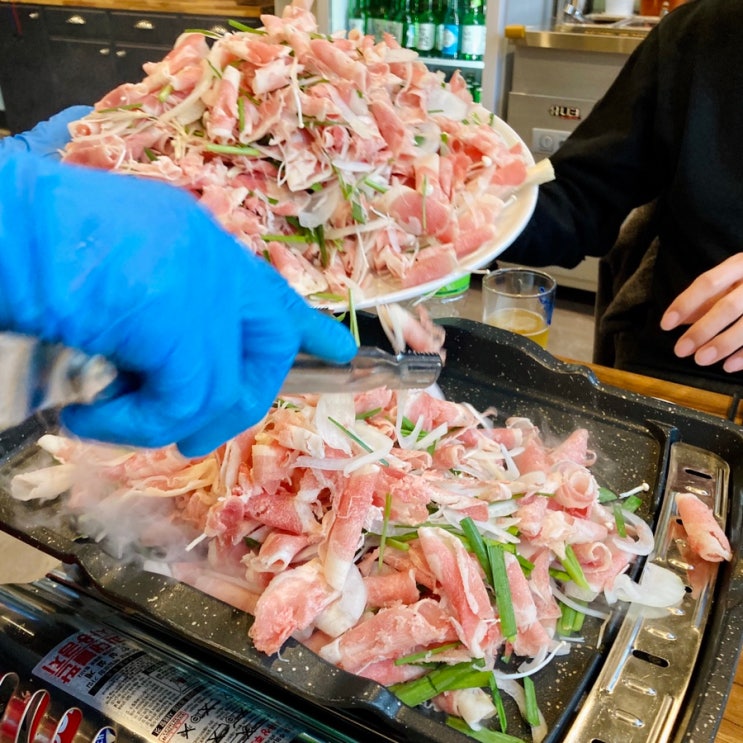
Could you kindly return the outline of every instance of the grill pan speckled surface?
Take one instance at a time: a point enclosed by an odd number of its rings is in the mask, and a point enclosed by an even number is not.
[[[734,548],[733,561],[720,567],[696,665],[670,740],[700,743],[713,740],[737,663],[743,632],[743,578],[738,550],[741,534],[743,499],[743,435],[738,427],[724,420],[600,384],[588,368],[561,363],[530,342],[493,328],[464,320],[447,320],[447,362],[439,382],[448,399],[467,401],[480,409],[495,405],[500,416],[523,415],[531,418],[546,432],[562,437],[579,425],[590,430],[590,446],[600,454],[594,469],[600,483],[620,492],[646,480],[651,486],[643,516],[653,524],[658,514],[672,445],[679,442],[712,452],[729,465],[727,531]],[[308,706],[319,719],[346,718],[359,728],[359,739],[453,741],[466,739],[445,726],[437,713],[404,707],[385,688],[331,667],[295,641],[289,641],[278,657],[257,653],[247,639],[249,616],[160,575],[142,572],[138,564],[120,562],[100,545],[79,539],[74,525],[55,503],[35,504],[15,502],[8,493],[8,477],[32,465],[39,455],[34,444],[40,434],[57,426],[54,414],[46,412],[0,435],[0,453],[3,462],[0,495],[0,524],[5,531],[73,565],[75,580],[156,633],[164,633],[188,650],[242,679]],[[550,728],[549,741],[563,740],[588,692],[597,679],[623,618],[617,615],[601,635],[597,620],[585,623],[586,642],[539,673],[536,679],[537,695]],[[363,342],[385,346],[385,341],[374,317],[360,314]],[[509,733],[527,738],[527,731],[519,727],[518,714],[512,707]]]

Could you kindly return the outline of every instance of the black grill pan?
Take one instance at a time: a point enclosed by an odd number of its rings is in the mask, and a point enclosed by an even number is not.
[[[530,417],[546,432],[561,438],[580,426],[590,430],[590,447],[600,454],[593,469],[601,483],[620,493],[646,480],[651,486],[643,516],[653,525],[657,519],[667,479],[670,450],[678,443],[711,452],[727,464],[727,532],[734,547],[733,561],[722,566],[717,575],[697,661],[669,740],[699,743],[713,741],[732,681],[743,637],[742,582],[739,549],[743,495],[743,434],[729,421],[603,385],[588,368],[562,363],[532,343],[497,329],[466,320],[442,320],[447,332],[447,362],[439,382],[448,399],[469,402],[479,409],[495,406],[504,418],[514,415]],[[0,461],[3,485],[0,489],[0,528],[71,565],[71,579],[104,601],[194,654],[244,680],[299,705],[308,705],[318,719],[342,719],[358,729],[358,740],[456,741],[466,739],[443,724],[442,715],[418,708],[408,709],[383,687],[331,667],[297,642],[289,641],[279,656],[268,657],[255,651],[247,638],[250,618],[220,602],[162,576],[142,572],[138,563],[123,563],[107,553],[105,545],[81,541],[74,527],[55,504],[19,503],[9,496],[8,477],[39,462],[35,441],[42,433],[57,429],[54,411],[37,415],[0,436]],[[557,659],[535,678],[539,702],[550,728],[549,743],[567,739],[579,709],[598,678],[623,620],[618,615],[602,633],[597,622],[586,622],[586,644]],[[359,319],[364,344],[387,345],[375,317],[362,312]],[[530,738],[511,706],[509,734]],[[603,743],[625,743],[607,738]]]

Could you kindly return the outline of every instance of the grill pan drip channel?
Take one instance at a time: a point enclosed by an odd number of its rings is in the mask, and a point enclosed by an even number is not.
[[[635,609],[615,615],[606,627],[589,618],[584,625],[584,640],[535,676],[536,694],[549,727],[548,742],[629,743],[669,741],[695,743],[714,740],[734,674],[743,637],[743,586],[739,550],[743,504],[743,435],[740,428],[726,420],[600,384],[588,368],[562,363],[529,341],[489,326],[460,319],[442,320],[447,332],[447,360],[439,384],[448,399],[468,402],[480,410],[494,405],[502,418],[524,415],[555,436],[564,437],[577,426],[589,429],[589,446],[600,454],[593,470],[600,483],[619,493],[646,481],[651,487],[641,514],[656,532],[656,552],[648,558],[677,572],[689,586],[679,609],[652,617]],[[0,528],[72,566],[58,580],[87,595],[108,616],[124,617],[134,626],[248,686],[307,711],[313,718],[350,731],[358,740],[463,741],[468,739],[447,727],[438,713],[401,704],[387,689],[329,665],[291,639],[277,656],[268,657],[255,651],[247,638],[250,617],[167,577],[144,572],[136,562],[124,563],[107,552],[105,543],[80,542],[74,525],[55,503],[22,503],[11,498],[6,484],[14,473],[39,466],[37,437],[58,427],[55,413],[47,411],[0,435]],[[701,577],[685,559],[672,494],[689,489],[712,505],[734,548],[733,560]],[[360,312],[359,321],[363,343],[385,347],[387,343],[375,317]],[[509,733],[528,740],[528,730],[519,727],[519,716],[514,707],[509,715]]]

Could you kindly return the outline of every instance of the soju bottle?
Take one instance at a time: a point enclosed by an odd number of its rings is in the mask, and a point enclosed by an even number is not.
[[[419,9],[416,22],[416,49],[421,56],[431,56],[434,52],[436,28],[436,20],[433,0],[420,0]]]
[[[460,57],[466,60],[482,60],[484,55],[486,34],[485,17],[482,0],[466,0],[465,9],[462,19],[461,26]]]
[[[389,6],[389,20],[387,26],[388,33],[394,37],[401,46],[404,46],[404,2],[397,0],[395,3]]]
[[[367,32],[367,19],[368,15],[367,11],[366,0],[350,0],[348,7],[347,30],[350,31],[357,28],[363,35]]]
[[[380,42],[383,37],[383,31],[386,30],[388,20],[386,3],[376,0],[370,3],[366,32],[373,35]]]
[[[402,46],[406,48],[416,49],[417,44],[416,32],[417,30],[416,19],[413,7],[414,0],[401,0],[401,20],[403,28],[402,33],[403,37]]]
[[[438,50],[441,56],[445,58],[454,59],[459,56],[460,35],[459,0],[446,0],[446,5],[441,19],[438,45]]]

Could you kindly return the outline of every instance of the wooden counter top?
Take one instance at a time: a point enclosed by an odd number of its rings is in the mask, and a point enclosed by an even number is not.
[[[257,17],[262,13],[273,12],[273,4],[255,0],[245,3],[234,0],[42,0],[38,2],[31,0],[0,0],[0,4],[27,4],[66,7],[81,7],[107,10],[153,12],[218,16],[223,16],[237,19],[251,17]]]
[[[602,383],[634,392],[668,401],[689,408],[727,418],[732,403],[738,403],[727,396],[671,383],[656,379],[583,362],[572,362],[568,359],[562,359],[571,363],[578,363],[593,370],[597,377]],[[716,739],[716,743],[741,743],[743,739],[743,662],[739,661],[735,677]],[[741,423],[741,416],[739,410],[735,417],[736,423]]]

